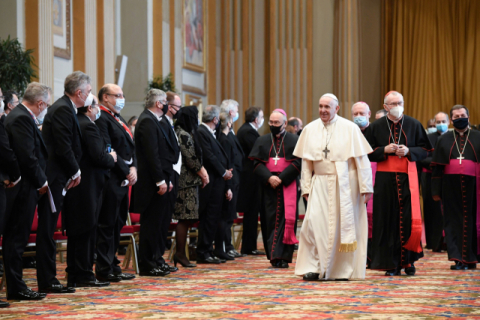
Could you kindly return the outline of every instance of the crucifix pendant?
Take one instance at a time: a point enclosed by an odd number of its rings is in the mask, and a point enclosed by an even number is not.
[[[274,165],[277,165],[277,162],[281,159],[277,156],[272,159],[276,162],[275,163]]]
[[[456,158],[459,159],[459,164],[462,164],[462,159],[465,159],[461,153],[460,157]]]
[[[322,151],[325,155],[325,159],[329,158],[328,157],[328,153],[330,152],[326,146],[325,149]]]

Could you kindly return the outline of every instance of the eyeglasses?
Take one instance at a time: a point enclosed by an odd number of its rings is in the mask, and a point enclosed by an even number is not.
[[[4,97],[5,96],[0,96],[0,100],[1,98],[3,101]]]
[[[114,96],[116,98],[124,98],[124,95],[122,93],[116,94],[106,93],[107,95]]]
[[[173,106],[179,109],[183,106],[180,105],[170,104],[168,105]]]
[[[404,102],[402,101],[398,102],[397,102],[386,104],[386,105],[395,107],[398,106],[402,106]]]

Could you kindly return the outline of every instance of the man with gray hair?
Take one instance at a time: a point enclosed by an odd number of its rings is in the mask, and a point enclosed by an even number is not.
[[[222,248],[219,254],[222,255],[226,253],[232,258],[245,256],[236,251],[232,243],[232,226],[234,221],[237,217],[237,212],[236,208],[238,200],[241,173],[243,169],[243,161],[244,155],[242,147],[232,128],[227,136],[227,138],[232,147],[234,163],[230,164],[233,166],[233,176],[231,185],[233,197],[223,208],[224,213],[221,217],[226,217],[224,233],[218,233],[221,234],[225,234],[225,238],[223,239],[218,238],[214,241],[224,243],[224,251],[223,253],[223,246],[215,246],[218,254],[218,247]],[[239,117],[238,109],[239,105],[237,101],[230,99],[222,101],[221,111],[227,113],[234,123]]]
[[[166,93],[158,89],[151,89],[147,94],[145,102],[145,109],[140,116],[136,125],[135,135],[139,182],[134,189],[134,195],[135,210],[141,214],[139,265],[140,276],[166,276],[171,272],[157,263],[165,251],[165,245],[168,227],[170,223],[175,199],[169,196],[174,187],[172,183],[175,174],[173,166],[177,161],[179,156],[178,146],[174,148],[177,141],[172,140],[160,123],[168,110]]]
[[[47,294],[34,292],[28,288],[22,278],[22,256],[29,238],[36,207],[39,199],[48,199],[46,193],[51,182],[47,182],[46,165],[48,154],[40,132],[37,127],[37,117],[51,102],[51,88],[37,82],[33,82],[28,85],[24,95],[23,102],[11,111],[5,122],[5,126],[9,139],[11,148],[16,155],[22,176],[20,181],[16,181],[6,189],[7,206],[5,222],[7,226],[3,236],[3,255],[7,285],[7,299],[24,300],[39,300],[44,298]]]
[[[56,212],[52,211],[47,197],[41,200],[38,207],[39,222],[37,234],[37,279],[39,291],[49,293],[73,293],[75,289],[62,286],[56,277],[56,245],[53,239],[59,214],[62,210],[64,198],[64,192],[77,186],[81,180],[81,173],[79,164],[82,154],[81,133],[78,121],[76,116],[78,108],[91,105],[93,98],[91,91],[91,80],[88,75],[80,71],[76,71],[66,77],[64,85],[64,95],[60,98],[50,107],[43,123],[42,134],[49,155],[47,163],[47,174],[49,185],[56,207]]]
[[[225,181],[232,179],[232,175],[233,168],[227,169],[232,165],[228,163],[227,155],[219,142],[215,136],[215,131],[220,129],[220,109],[218,106],[210,105],[203,110],[202,122],[197,131],[199,140],[203,153],[203,164],[208,173],[210,183],[200,190],[199,199],[199,215],[200,219],[199,230],[199,235],[197,249],[197,263],[217,264],[222,262],[226,262],[226,260],[215,257],[212,246],[217,229],[218,222],[221,217],[223,198],[226,192],[226,185]]]
[[[418,180],[416,162],[425,159],[428,151],[432,150],[431,144],[422,125],[418,120],[403,114],[404,106],[403,96],[398,91],[390,91],[384,97],[384,109],[388,112],[386,117],[382,117],[371,124],[365,135],[373,150],[369,155],[370,161],[377,162],[377,170],[375,179],[373,211],[373,222],[371,262],[371,269],[384,270],[386,276],[399,276],[403,268],[407,275],[413,276],[416,271],[414,262],[423,257],[423,253],[421,244],[422,224],[419,199]]]

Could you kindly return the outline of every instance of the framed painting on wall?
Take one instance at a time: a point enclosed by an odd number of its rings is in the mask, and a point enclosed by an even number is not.
[[[183,0],[183,44],[184,60],[183,67],[198,72],[205,72],[206,68],[206,34],[206,25],[205,21],[206,11],[206,0]]]
[[[54,56],[70,60],[71,58],[71,15],[70,11],[71,5],[71,0],[53,0],[52,25],[53,38],[54,46]]]

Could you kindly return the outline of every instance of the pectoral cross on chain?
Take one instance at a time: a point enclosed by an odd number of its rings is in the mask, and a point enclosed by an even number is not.
[[[272,158],[275,162],[274,165],[277,165],[277,163],[280,159],[278,156],[278,154],[276,157]]]
[[[326,146],[325,149],[322,151],[325,155],[325,159],[329,158],[328,157],[328,153],[330,152]]]
[[[461,157],[456,158],[460,160],[459,163],[460,164],[462,164],[462,159],[465,159],[461,153],[460,156]]]

